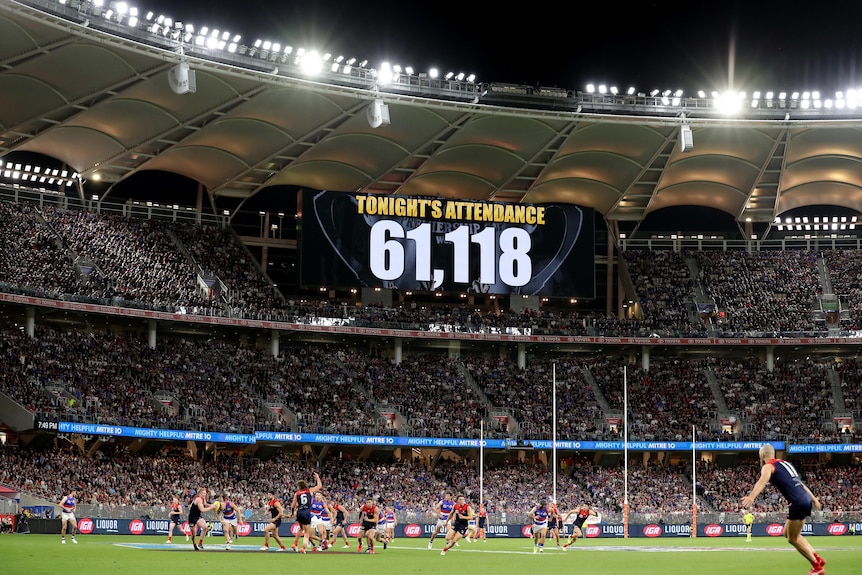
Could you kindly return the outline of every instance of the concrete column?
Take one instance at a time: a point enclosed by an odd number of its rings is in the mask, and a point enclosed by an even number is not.
[[[402,361],[402,338],[394,338],[393,350],[393,354],[394,360],[395,365],[401,365]]]
[[[506,345],[504,344],[500,344],[498,348],[498,358],[504,360],[508,358],[508,349]]]
[[[271,330],[271,337],[270,341],[271,347],[271,353],[273,357],[278,357],[280,350],[279,348],[280,344],[280,332],[277,330]]]
[[[769,372],[771,372],[774,370],[775,352],[775,346],[767,346],[766,351],[766,366]]]
[[[31,307],[27,307],[25,310],[25,331],[28,337],[33,338],[35,331],[35,308]]]
[[[517,350],[517,357],[518,367],[523,370],[526,366],[526,345],[523,343],[519,343]]]
[[[645,372],[649,372],[650,362],[650,348],[647,346],[642,346],[641,357],[642,368]]]
[[[157,322],[154,320],[149,320],[148,325],[148,347],[155,350],[157,341]]]

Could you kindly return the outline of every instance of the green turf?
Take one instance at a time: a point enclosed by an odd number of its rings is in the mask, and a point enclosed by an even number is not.
[[[469,544],[464,542],[444,557],[440,556],[441,542],[438,538],[432,551],[427,550],[427,539],[399,539],[385,551],[378,547],[376,555],[357,554],[354,547],[349,551],[339,548],[305,556],[295,554],[257,551],[261,538],[241,538],[230,553],[223,551],[223,538],[206,538],[207,551],[195,553],[181,538],[171,549],[140,549],[116,544],[163,544],[165,537],[146,537],[78,536],[79,545],[61,545],[59,536],[37,535],[1,535],[0,540],[0,573],[13,575],[44,574],[82,575],[170,573],[260,573],[285,572],[317,562],[315,569],[338,573],[379,572],[394,574],[450,575],[454,572],[476,575],[488,574],[527,573],[538,568],[543,572],[572,572],[608,575],[689,575],[725,575],[737,573],[778,574],[806,574],[810,566],[781,538],[761,538],[747,544],[743,538],[609,539],[579,541],[574,548],[564,552],[549,546],[541,556],[533,553],[528,539],[497,539]],[[853,575],[862,573],[862,537],[810,537],[811,542],[826,559],[828,575]]]

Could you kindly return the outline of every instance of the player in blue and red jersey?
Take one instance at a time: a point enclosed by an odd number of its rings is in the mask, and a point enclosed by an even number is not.
[[[760,477],[751,491],[742,501],[742,508],[749,508],[768,483],[772,483],[790,504],[784,532],[789,543],[813,565],[808,575],[824,575],[826,562],[815,551],[809,542],[801,534],[806,518],[811,515],[812,508],[821,509],[820,502],[803,482],[794,466],[789,462],[775,458],[775,451],[772,445],[767,444],[760,447],[759,454],[762,465]]]
[[[78,544],[75,536],[77,525],[77,521],[75,516],[75,512],[77,507],[76,496],[76,490],[72,489],[69,494],[62,498],[60,502],[61,509],[62,535],[61,543],[66,545],[66,540],[65,536],[67,532],[67,527],[71,526],[71,539],[73,543]]]
[[[222,495],[221,506],[217,514],[221,516],[220,522],[222,523],[225,540],[225,550],[231,550],[231,545],[233,540],[239,538],[238,526],[241,521],[240,516],[242,510],[233,502],[229,500],[227,493]]]
[[[538,552],[543,553],[548,526],[548,520],[550,513],[545,500],[541,500],[539,504],[530,511],[529,516],[533,520],[532,531],[534,546],[534,553]]]
[[[435,512],[437,516],[437,520],[434,532],[432,534],[428,544],[428,549],[432,549],[434,540],[441,530],[445,530],[450,515],[455,504],[452,493],[447,491],[441,501],[436,504],[435,508]]]

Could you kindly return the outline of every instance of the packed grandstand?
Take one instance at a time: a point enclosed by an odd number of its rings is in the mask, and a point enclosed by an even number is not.
[[[361,286],[338,290],[274,282],[258,248],[296,250],[296,245],[269,244],[262,211],[259,238],[238,233],[227,216],[198,207],[190,218],[177,217],[177,209],[134,211],[133,202],[83,201],[74,190],[52,191],[6,182],[0,191],[0,432],[0,485],[50,507],[72,488],[91,517],[164,517],[170,499],[202,484],[262,518],[265,493],[288,494],[285,479],[321,472],[327,494],[355,512],[369,493],[391,503],[409,521],[433,523],[433,507],[447,489],[485,500],[494,522],[522,522],[536,501],[554,494],[563,510],[589,502],[607,522],[660,522],[680,524],[690,521],[693,506],[716,523],[739,513],[739,500],[757,475],[756,447],[770,441],[795,460],[824,505],[817,521],[861,521],[862,431],[862,370],[855,343],[862,332],[862,247],[850,236],[767,241],[630,237],[603,231],[615,255],[596,265],[596,277],[612,276],[594,302],[575,303],[571,293],[519,303],[515,292],[499,297],[476,288],[469,293],[387,289],[389,299],[363,304]],[[775,521],[785,506],[778,495],[760,498],[754,510],[763,521]],[[240,438],[235,441],[181,440],[182,432]],[[501,442],[479,458],[479,438]],[[131,437],[126,430],[153,432]],[[589,261],[600,261],[598,245]],[[689,451],[674,447],[693,441]],[[624,440],[640,445],[630,452]]]

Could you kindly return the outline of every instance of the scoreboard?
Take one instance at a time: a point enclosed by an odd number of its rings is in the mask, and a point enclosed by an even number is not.
[[[302,284],[332,287],[378,287],[402,290],[436,290],[460,292],[578,297],[594,298],[593,210],[569,204],[517,204],[435,198],[303,191],[299,201],[300,272]]]

